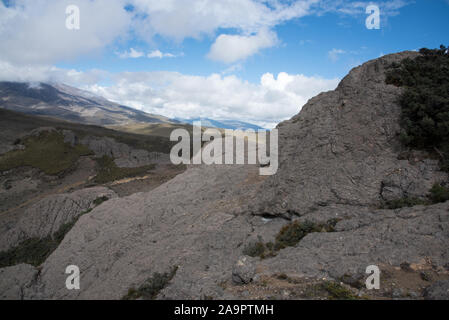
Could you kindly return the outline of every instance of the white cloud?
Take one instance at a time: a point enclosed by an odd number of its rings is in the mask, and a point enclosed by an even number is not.
[[[49,65],[27,65],[25,64],[15,65],[9,62],[0,60],[0,81],[34,82],[55,82],[64,83],[76,86],[89,85],[95,84],[109,77],[109,73],[105,71],[94,69],[84,72],[73,69],[64,69]]]
[[[263,74],[259,84],[251,84],[233,75],[225,76],[214,74],[206,77],[186,75],[172,72],[142,72],[138,73],[121,73],[114,76],[115,84],[109,87],[94,85],[86,88],[113,101],[152,113],[160,114],[170,117],[190,118],[195,117],[206,117],[220,119],[236,119],[271,126],[298,113],[301,108],[310,98],[323,91],[334,89],[338,83],[339,79],[326,79],[301,75],[290,75],[286,73],[279,73],[277,77],[269,73]]]
[[[236,61],[257,53],[261,49],[274,46],[276,37],[273,28],[281,23],[306,16],[334,12],[353,15],[365,15],[364,8],[370,2],[366,1],[304,0],[289,1],[275,0],[170,0],[48,0],[17,0],[9,2],[15,4],[8,7],[0,0],[0,59],[15,63],[34,63],[47,64],[70,60],[86,54],[98,53],[109,46],[116,44],[118,39],[126,39],[130,34],[151,43],[155,36],[180,42],[187,38],[217,37],[210,51],[210,57],[220,61]],[[65,9],[68,4],[79,6],[81,17],[81,30],[67,30],[65,23],[66,16]],[[377,1],[381,9],[382,17],[398,14],[400,9],[411,2],[408,0]],[[228,56],[218,51],[219,47],[231,51]],[[134,8],[131,13],[124,8],[129,3]],[[236,50],[236,44],[242,44],[242,50]],[[226,34],[228,30],[233,30],[234,35]]]
[[[204,36],[214,36],[218,29],[234,29],[237,35],[222,34],[217,37],[208,55],[211,59],[230,63],[244,59],[253,54],[257,53],[261,49],[270,47],[276,44],[277,36],[271,29],[282,22],[308,15],[312,6],[320,0],[298,0],[293,2],[249,0],[193,0],[189,1],[179,0],[162,1],[158,0],[132,0],[139,18],[134,21],[134,28],[141,37],[150,41],[156,34],[179,42],[186,38],[194,38],[198,39]]]
[[[118,56],[123,59],[130,58],[139,58],[144,56],[145,55],[144,53],[133,48],[130,48],[130,50],[123,53],[118,53]]]
[[[15,63],[34,63],[38,64],[53,63],[76,58],[82,55],[100,51],[120,37],[125,35],[131,23],[131,15],[124,8],[125,0],[117,0],[113,1],[105,0],[63,0],[59,1],[41,0],[15,0],[13,6],[7,7],[0,0],[0,40],[1,46],[0,59]],[[66,7],[70,4],[76,4],[80,9],[80,30],[67,30],[66,25]]]
[[[254,35],[245,36],[237,35],[227,35],[223,34],[218,37],[212,46],[208,56],[210,59],[227,63],[233,63],[237,61],[246,59],[248,57],[253,55],[262,49],[271,47],[277,44],[278,40],[276,35],[274,32],[266,30],[262,30]]]
[[[122,53],[116,53],[119,57],[123,59],[132,58],[140,58],[144,57],[151,58],[174,58],[176,57],[184,55],[182,54],[177,55],[170,53],[164,53],[159,50],[154,50],[147,54],[141,51],[139,51],[133,48],[129,48],[131,49]]]
[[[155,50],[151,52],[146,56],[149,58],[172,58],[176,57],[176,55],[169,53],[164,53],[159,50]]]
[[[198,38],[204,35],[213,35],[218,28],[229,28],[236,29],[245,34],[254,33],[264,28],[270,28],[282,22],[307,15],[312,5],[319,2],[319,0],[299,0],[292,2],[249,0],[192,0],[188,1],[180,0],[161,1],[157,0],[131,0],[137,13],[141,14],[136,22],[141,35],[149,39],[156,34],[181,41],[185,38]]]
[[[341,49],[337,49],[333,48],[332,50],[328,52],[328,57],[332,62],[336,62],[339,58],[339,56],[346,53],[347,52]]]

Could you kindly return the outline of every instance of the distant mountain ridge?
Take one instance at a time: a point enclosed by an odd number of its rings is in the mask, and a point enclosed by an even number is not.
[[[200,118],[186,119],[176,118],[178,121],[190,124],[193,124],[193,122],[201,122],[201,125],[205,127],[209,127],[225,129],[242,130],[252,129],[255,130],[264,130],[266,129],[257,125],[237,120],[216,120],[208,118]]]
[[[158,115],[151,114],[112,102],[93,93],[62,84],[44,83],[0,82],[0,108],[21,112],[34,115],[49,116],[78,123],[98,125],[123,125],[131,123],[177,123],[177,121]]]

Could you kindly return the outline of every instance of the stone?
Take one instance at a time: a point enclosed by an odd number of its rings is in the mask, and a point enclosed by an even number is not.
[[[232,270],[232,279],[234,283],[239,284],[247,284],[253,281],[255,273],[255,268],[253,260],[249,257],[245,256],[243,256],[238,259]]]

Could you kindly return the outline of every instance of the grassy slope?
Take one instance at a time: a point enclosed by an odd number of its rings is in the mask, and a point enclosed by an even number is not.
[[[58,132],[43,132],[38,136],[31,136],[24,139],[21,143],[25,146],[25,150],[18,150],[10,151],[0,158],[0,172],[23,166],[30,166],[39,169],[49,175],[57,175],[73,168],[80,156],[89,155],[93,153],[86,147],[81,145],[74,146],[64,143],[64,139],[62,134]]]
[[[80,124],[56,119],[48,117],[33,116],[7,110],[0,109],[0,131],[8,131],[10,135],[18,136],[39,127],[54,127],[57,129],[62,129],[71,130],[81,137],[88,135],[111,137],[132,147],[155,152],[169,153],[171,148],[174,144],[167,137],[146,135],[120,131],[109,129],[104,127]]]

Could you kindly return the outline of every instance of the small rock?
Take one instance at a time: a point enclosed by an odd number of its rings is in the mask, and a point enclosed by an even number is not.
[[[234,265],[232,273],[232,279],[235,284],[247,284],[254,280],[253,279],[255,274],[255,267],[253,263],[253,259],[249,257],[245,256],[241,256],[238,260],[236,264]]]
[[[404,296],[404,292],[403,290],[399,288],[396,288],[392,290],[392,298],[396,299],[401,298]]]

